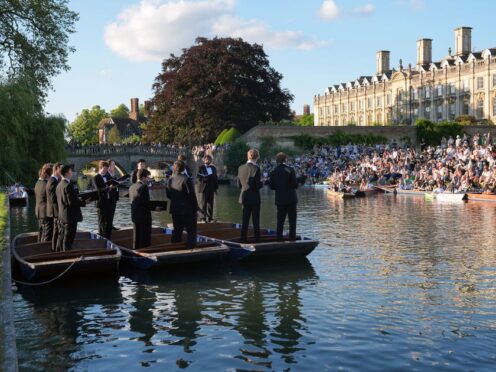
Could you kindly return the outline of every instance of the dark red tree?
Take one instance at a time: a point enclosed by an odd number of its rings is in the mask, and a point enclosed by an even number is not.
[[[242,133],[261,122],[271,121],[275,122],[292,117],[289,105],[293,98],[289,91],[280,87],[282,75],[272,68],[261,45],[247,43],[241,39],[227,38],[197,38],[194,46],[184,50],[181,56],[172,55],[162,63],[162,71],[156,78],[153,86],[154,94],[152,101],[154,108],[146,132],[147,140],[152,141],[173,142],[185,144],[212,142],[219,132],[226,128],[235,127]]]

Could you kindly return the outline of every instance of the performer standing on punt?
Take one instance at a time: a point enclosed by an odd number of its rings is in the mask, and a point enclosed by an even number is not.
[[[108,174],[109,165],[107,161],[99,161],[99,172],[94,177],[93,181],[94,187],[98,192],[98,198],[96,203],[98,218],[98,230],[100,235],[110,240],[112,231],[111,216],[111,205],[108,181],[110,181],[110,177]]]
[[[139,169],[136,174],[138,181],[132,184],[129,190],[129,198],[131,202],[131,216],[133,224],[133,248],[136,249],[147,247],[151,245],[151,236],[152,220],[150,206],[150,196],[147,182],[150,172],[146,169]]]
[[[58,208],[58,217],[60,221],[59,244],[63,251],[71,250],[77,231],[77,223],[83,220],[80,207],[85,206],[85,202],[80,200],[71,182],[72,174],[71,166],[67,165],[64,165],[61,170],[62,180],[58,183],[56,191]]]
[[[111,206],[110,210],[109,223],[112,230],[120,230],[116,227],[114,227],[113,223],[117,202],[119,199],[119,191],[118,187],[111,187],[109,190],[110,202],[110,206]],[[110,159],[108,161],[109,166],[108,171],[109,178],[113,179],[113,180],[117,181],[116,165],[114,160]]]
[[[208,222],[212,222],[213,218],[213,214],[214,200],[215,194],[218,188],[218,180],[216,167],[212,163],[212,157],[209,155],[205,155],[204,159],[204,163],[199,169],[198,174],[199,186],[198,190],[200,195],[200,202],[202,213],[202,217],[203,221]]]
[[[52,241],[52,252],[63,250],[60,246],[58,246],[60,227],[60,223],[58,217],[58,208],[56,190],[57,186],[61,179],[61,169],[64,164],[57,162],[53,167],[53,172],[47,183],[46,187],[47,199],[47,216],[49,227],[49,229],[51,232],[50,240]]]
[[[270,188],[275,191],[275,203],[277,207],[277,238],[282,241],[284,224],[287,215],[289,222],[289,238],[292,240],[296,239],[297,200],[296,190],[298,185],[294,168],[290,167],[286,165],[287,157],[285,153],[281,152],[276,155],[277,165],[270,175]]]
[[[250,216],[251,216],[253,225],[255,240],[260,241],[260,227],[259,223],[261,199],[260,196],[260,189],[263,185],[261,178],[260,169],[257,163],[259,156],[258,150],[254,149],[250,149],[247,154],[247,163],[238,167],[238,185],[241,190],[239,201],[243,207],[241,234],[241,241],[246,243]]]
[[[39,172],[39,178],[35,185],[34,191],[36,200],[35,211],[36,218],[38,219],[39,230],[38,235],[38,242],[44,242],[50,240],[49,237],[51,233],[49,230],[47,215],[47,199],[46,186],[48,178],[51,176],[52,170],[51,164],[47,164],[49,163],[43,165]]]
[[[196,246],[197,232],[197,217],[198,205],[192,179],[183,173],[185,168],[185,163],[179,160],[174,163],[173,170],[173,174],[169,179],[167,183],[166,193],[171,202],[170,208],[170,212],[172,216],[173,224],[173,231],[171,243],[181,242],[183,230],[186,229],[187,235],[187,248],[193,248]]]

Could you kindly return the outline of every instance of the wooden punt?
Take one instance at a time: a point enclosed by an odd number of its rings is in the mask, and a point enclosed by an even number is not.
[[[496,202],[496,194],[492,193],[467,193],[467,197],[468,201],[479,201],[492,202]]]
[[[46,242],[40,243],[36,242],[38,233],[36,232],[18,234],[11,243],[11,251],[14,258],[13,263],[17,266],[23,277],[29,281],[44,279],[53,279],[67,270],[66,275],[84,275],[100,273],[117,274],[121,253],[120,249],[110,241],[88,232],[78,232],[71,250],[63,252],[51,252],[51,242]]]
[[[454,201],[458,202],[467,200],[467,195],[464,193],[458,193],[444,192],[442,193],[432,193],[435,199],[441,201]]]
[[[27,205],[27,202],[28,198],[27,193],[24,193],[25,195],[21,197],[14,198],[10,198],[9,196],[9,206],[12,207],[23,207]]]
[[[352,193],[338,192],[331,189],[327,189],[327,195],[337,198],[344,199],[349,199],[357,197],[355,193]]]
[[[394,193],[396,186],[386,186],[388,185],[381,186],[378,185],[374,186],[374,188],[379,191],[386,193]]]
[[[362,190],[357,190],[355,194],[356,197],[367,197],[372,196],[376,194],[378,190],[374,188],[370,189]]]
[[[297,235],[296,240],[289,240],[288,236],[284,236],[282,242],[277,239],[275,230],[267,229],[261,229],[260,241],[256,242],[253,233],[253,229],[249,229],[247,242],[240,242],[240,230],[241,226],[238,224],[219,222],[221,223],[212,223],[198,224],[198,233],[206,239],[224,243],[230,247],[232,256],[241,256],[243,260],[252,260],[270,258],[299,258],[304,257],[311,253],[319,243],[318,241],[303,237]]]
[[[135,268],[143,270],[160,267],[168,265],[189,264],[193,264],[216,261],[220,261],[227,257],[230,248],[221,243],[203,239],[199,239],[196,247],[191,250],[186,247],[186,235],[181,243],[171,243],[171,239],[172,229],[152,228],[151,245],[145,248],[133,249],[133,228],[124,228],[118,231],[112,233],[112,241],[122,250],[122,262]]]

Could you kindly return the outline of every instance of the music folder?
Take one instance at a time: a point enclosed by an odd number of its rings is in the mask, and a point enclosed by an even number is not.
[[[150,210],[153,211],[157,212],[160,211],[166,211],[167,209],[167,205],[168,205],[167,201],[157,200],[150,200],[149,204],[150,206]]]

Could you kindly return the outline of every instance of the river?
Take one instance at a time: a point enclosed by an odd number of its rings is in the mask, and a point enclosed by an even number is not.
[[[496,203],[450,203],[425,200],[421,197],[380,195],[356,200],[339,200],[327,196],[325,190],[305,187],[299,190],[298,233],[319,239],[321,243],[307,259],[291,263],[264,263],[236,266],[173,270],[150,274],[123,273],[118,280],[91,278],[85,282],[66,280],[51,287],[20,291],[14,287],[14,308],[20,369],[25,370],[192,370],[294,371],[351,370],[492,370],[496,364]],[[238,189],[223,185],[218,194],[215,214],[219,220],[240,221],[241,211],[237,201]],[[35,229],[33,199],[27,208],[12,210],[12,234]],[[275,211],[272,192],[263,189],[262,226],[275,227]],[[128,200],[120,200],[115,225],[128,225],[130,213]],[[93,206],[84,208],[83,228],[95,230],[97,217]],[[171,221],[169,214],[153,213],[154,223],[161,226]]]

